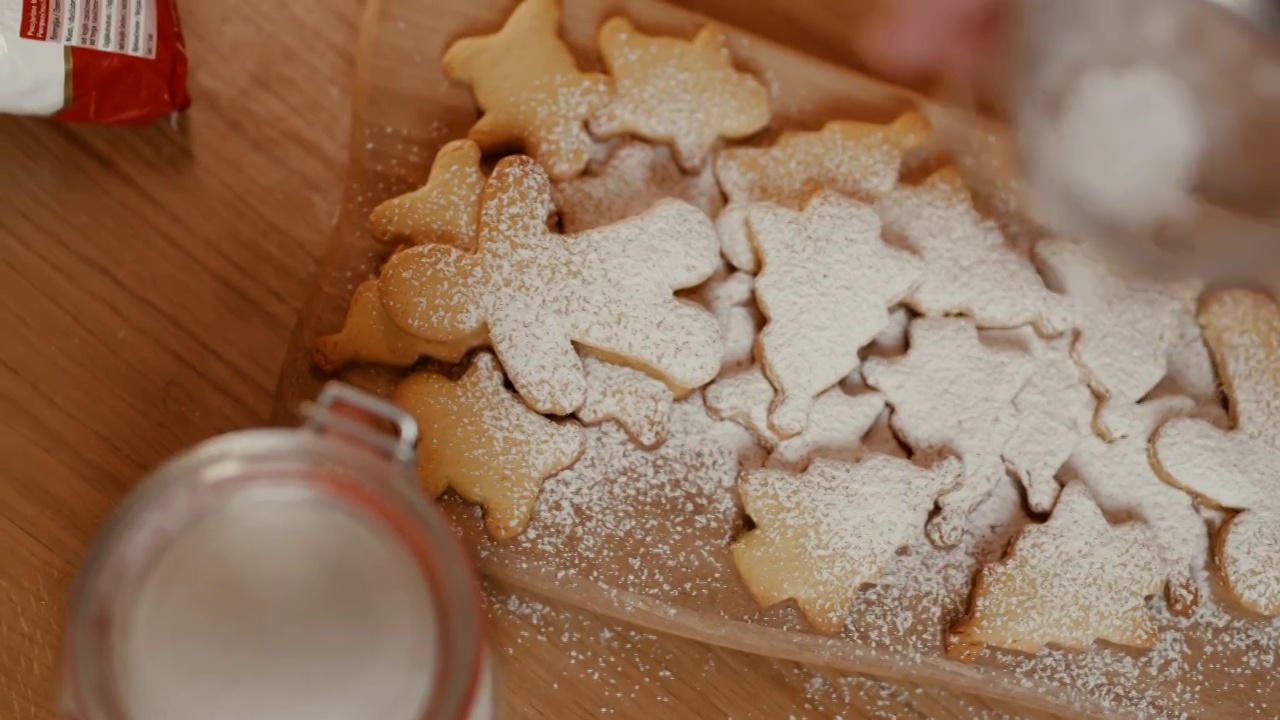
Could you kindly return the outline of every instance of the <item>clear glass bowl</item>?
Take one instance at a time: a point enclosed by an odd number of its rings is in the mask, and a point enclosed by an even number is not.
[[[1082,655],[1052,650],[1035,658],[989,652],[976,664],[953,662],[941,654],[941,633],[963,608],[963,596],[942,604],[930,597],[867,599],[864,610],[885,619],[902,610],[903,626],[889,637],[861,631],[856,618],[844,635],[832,638],[813,633],[790,607],[760,612],[732,570],[725,538],[741,522],[731,506],[718,525],[693,523],[669,495],[654,503],[635,502],[622,509],[628,527],[662,528],[663,536],[617,532],[594,538],[579,534],[560,543],[541,543],[524,537],[500,544],[487,538],[475,510],[445,496],[444,505],[476,552],[483,571],[510,584],[632,624],[746,651],[984,695],[1075,717],[1254,716],[1280,706],[1280,690],[1269,669],[1280,644],[1268,622],[1215,610],[1191,625],[1162,616],[1161,647],[1147,655],[1103,647]],[[422,184],[438,147],[464,135],[477,116],[468,88],[445,79],[438,61],[451,39],[499,28],[514,1],[369,0],[360,37],[350,162],[344,203],[312,297],[298,324],[279,384],[275,419],[288,423],[329,377],[312,366],[310,348],[317,337],[338,331],[355,285],[373,274],[389,250],[369,237],[364,223],[375,204]],[[812,129],[831,119],[889,120],[912,106],[928,114],[949,152],[937,144],[915,157],[910,172],[917,175],[948,157],[968,173],[981,209],[995,217],[1020,246],[1041,233],[1019,215],[1021,191],[1012,175],[1010,146],[1000,129],[881,81],[805,57],[798,51],[731,31],[731,48],[741,65],[757,73],[771,88],[775,121],[765,135],[792,128]],[[584,67],[599,66],[592,50],[595,29],[607,15],[624,13],[645,30],[690,36],[706,19],[647,0],[564,0],[562,31]],[[389,392],[399,372],[356,367],[341,374],[343,380],[374,391]],[[666,568],[648,546],[660,539],[674,557],[697,560]],[[712,502],[689,477],[690,491],[679,499],[685,508]],[[939,566],[966,586],[972,573]],[[642,559],[659,573],[636,572],[633,565]],[[602,484],[625,482],[625,476],[600,480]],[[594,552],[576,552],[583,544],[594,544]]]

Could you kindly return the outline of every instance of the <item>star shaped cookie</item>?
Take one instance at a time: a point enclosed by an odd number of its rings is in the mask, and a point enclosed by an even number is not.
[[[739,139],[752,135],[767,126],[770,116],[768,92],[752,75],[736,70],[723,33],[716,25],[707,25],[691,40],[643,35],[626,18],[616,17],[605,22],[597,36],[601,53],[615,87],[614,99],[591,119],[591,131],[606,138],[628,133],[654,142],[670,145],[680,166],[690,173],[700,169],[718,138]]]

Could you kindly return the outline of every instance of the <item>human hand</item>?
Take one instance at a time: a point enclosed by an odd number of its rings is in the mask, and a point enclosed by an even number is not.
[[[1000,27],[1011,0],[881,0],[860,32],[858,40],[867,60],[880,72],[903,79],[925,76],[935,77],[939,75],[969,77],[976,73],[994,50]]]

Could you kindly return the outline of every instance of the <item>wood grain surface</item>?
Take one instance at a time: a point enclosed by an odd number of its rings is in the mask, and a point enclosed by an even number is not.
[[[0,717],[16,720],[54,719],[63,616],[77,565],[104,519],[147,469],[203,438],[265,422],[288,336],[332,224],[343,178],[354,40],[361,11],[359,0],[222,0],[182,3],[196,104],[181,126],[128,130],[64,127],[37,120],[0,118]],[[789,718],[794,717],[996,717],[1011,710],[946,693],[854,677],[837,677],[797,666],[640,633],[492,587],[494,624],[510,718],[667,717]],[[840,26],[844,4],[831,0],[785,3],[693,0],[689,6],[836,60],[854,60]]]

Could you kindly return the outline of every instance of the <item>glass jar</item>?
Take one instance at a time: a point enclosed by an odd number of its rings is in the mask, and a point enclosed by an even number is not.
[[[303,428],[242,431],[209,440],[158,468],[121,506],[91,549],[73,598],[64,659],[62,696],[65,715],[76,720],[196,719],[221,717],[332,720],[375,717],[387,720],[487,720],[496,716],[494,666],[487,650],[480,589],[470,562],[450,525],[416,488],[414,465],[417,427],[412,418],[386,402],[340,384],[331,384],[305,409]]]

